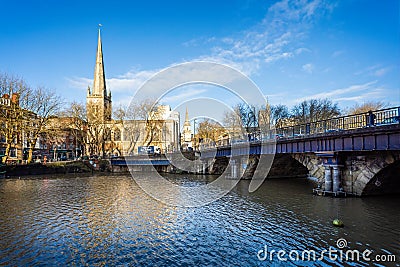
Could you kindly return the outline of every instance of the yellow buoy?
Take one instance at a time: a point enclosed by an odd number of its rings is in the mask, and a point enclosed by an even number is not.
[[[338,219],[334,219],[332,223],[334,226],[339,227],[344,227],[344,223],[340,220]]]

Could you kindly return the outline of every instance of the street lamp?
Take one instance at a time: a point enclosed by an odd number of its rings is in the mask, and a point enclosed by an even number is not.
[[[196,127],[196,119],[193,119],[194,123],[193,138],[193,146],[194,152],[196,149],[196,139],[195,135]]]

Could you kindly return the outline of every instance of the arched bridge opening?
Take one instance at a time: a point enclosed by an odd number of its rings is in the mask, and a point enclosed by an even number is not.
[[[369,180],[361,194],[363,195],[372,195],[395,194],[400,194],[400,160],[397,160],[379,171],[374,177]]]

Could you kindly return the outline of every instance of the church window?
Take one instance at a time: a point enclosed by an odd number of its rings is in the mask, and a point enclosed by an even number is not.
[[[104,140],[107,141],[111,141],[111,132],[110,128],[106,128],[105,131],[104,136]]]
[[[121,131],[118,129],[117,128],[114,132],[114,141],[121,141]]]

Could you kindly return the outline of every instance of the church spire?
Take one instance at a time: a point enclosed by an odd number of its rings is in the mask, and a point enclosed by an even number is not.
[[[99,27],[98,38],[98,42],[96,58],[96,62],[94,74],[94,78],[92,92],[93,95],[101,95],[105,96],[107,95],[105,79],[105,75],[104,68],[103,59],[102,46],[100,29]]]
[[[186,107],[185,121],[184,124],[185,126],[189,125],[190,127],[190,123],[188,113],[188,108]]]

